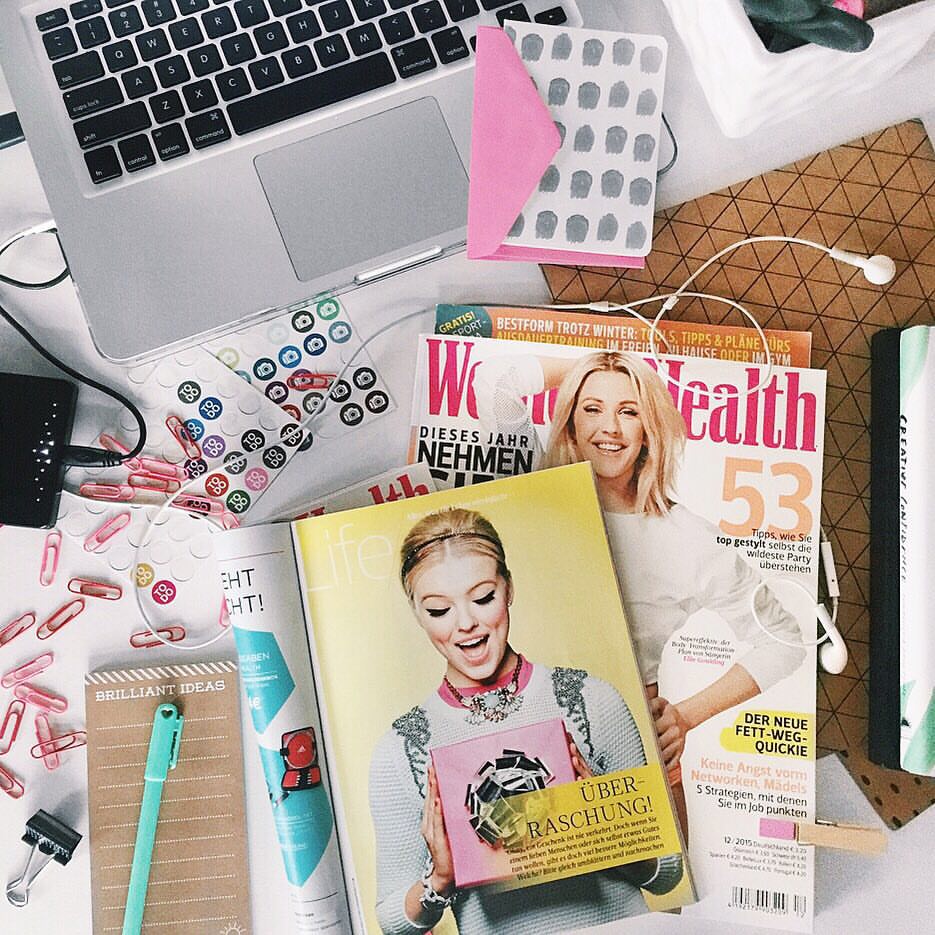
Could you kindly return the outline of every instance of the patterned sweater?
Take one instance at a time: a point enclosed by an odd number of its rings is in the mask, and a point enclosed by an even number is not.
[[[370,776],[370,805],[375,828],[377,871],[377,915],[384,935],[417,935],[438,922],[441,914],[424,927],[414,925],[405,914],[405,895],[421,878],[429,852],[420,832],[429,750],[483,734],[561,718],[596,775],[642,765],[646,762],[640,734],[625,702],[612,686],[579,670],[534,665],[527,685],[519,692],[524,702],[501,723],[467,724],[465,710],[448,705],[437,693],[396,720],[375,747]],[[461,935],[537,935],[600,924],[647,911],[639,886],[622,877],[620,869],[596,872],[527,888],[495,893],[484,887],[461,891],[452,907]],[[659,858],[653,876],[640,884],[652,893],[668,893],[683,875],[680,855]]]

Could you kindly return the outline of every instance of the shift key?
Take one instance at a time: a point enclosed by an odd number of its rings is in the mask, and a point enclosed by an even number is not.
[[[147,129],[152,124],[145,105],[141,101],[125,106],[76,122],[74,128],[79,144],[83,148],[87,148]]]

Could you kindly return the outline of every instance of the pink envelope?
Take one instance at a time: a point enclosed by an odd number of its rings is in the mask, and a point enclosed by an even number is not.
[[[478,27],[477,32],[467,234],[467,256],[472,259],[512,260],[571,265],[642,268],[646,258],[530,247],[503,245],[503,241],[561,145],[561,138],[547,107],[541,99],[509,37],[498,27]]]

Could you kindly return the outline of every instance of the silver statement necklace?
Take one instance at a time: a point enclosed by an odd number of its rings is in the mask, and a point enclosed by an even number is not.
[[[519,655],[510,681],[507,685],[484,692],[480,692],[468,697],[462,695],[445,675],[444,682],[459,704],[469,711],[465,719],[468,724],[477,725],[486,722],[499,723],[522,706],[522,697],[518,695],[518,683],[523,660]]]

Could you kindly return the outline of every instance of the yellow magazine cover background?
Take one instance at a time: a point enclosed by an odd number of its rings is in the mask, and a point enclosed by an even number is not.
[[[329,767],[339,783],[367,929],[378,934],[373,829],[370,814],[367,777],[374,748],[393,720],[424,700],[440,684],[440,658],[415,620],[399,579],[399,550],[406,533],[427,513],[454,506],[476,510],[490,520],[502,538],[516,590],[510,618],[510,644],[539,664],[579,668],[615,687],[628,705],[639,730],[649,765],[659,763],[654,733],[628,631],[589,464],[581,464],[302,521],[294,525],[303,560],[309,614],[319,662],[323,705],[331,742]],[[663,898],[645,894],[650,910],[693,901],[687,869],[681,883]],[[657,812],[670,840],[676,840],[675,822],[668,802]],[[448,913],[443,925],[433,927],[436,933],[456,931]]]

